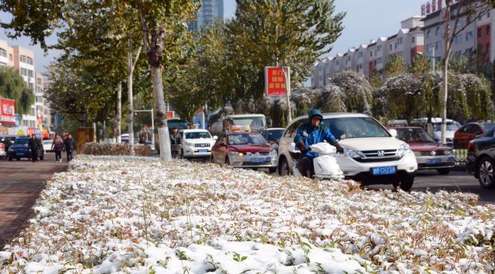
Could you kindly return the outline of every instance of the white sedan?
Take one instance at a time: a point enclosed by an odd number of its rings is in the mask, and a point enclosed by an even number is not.
[[[215,142],[216,138],[212,136],[208,130],[202,129],[188,129],[179,131],[179,146],[180,150],[179,153],[180,157],[184,158],[205,157],[210,157],[212,148]]]

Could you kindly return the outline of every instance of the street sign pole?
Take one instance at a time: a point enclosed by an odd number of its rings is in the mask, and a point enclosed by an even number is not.
[[[287,101],[288,121],[288,125],[292,120],[292,113],[290,99],[291,94],[290,75],[290,67],[287,67],[287,71],[286,73],[284,68],[281,69],[284,71],[284,77],[286,81],[286,97]]]

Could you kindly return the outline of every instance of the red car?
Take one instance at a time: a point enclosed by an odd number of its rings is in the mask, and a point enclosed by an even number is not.
[[[268,142],[264,139],[262,135],[257,133],[239,132],[225,134],[218,139],[212,149],[212,162],[230,165],[234,167],[251,168],[269,168],[271,172],[275,172],[277,165],[277,153]]]
[[[478,123],[472,122],[466,124],[460,128],[455,132],[454,137],[453,144],[455,149],[467,149],[470,141],[482,135],[486,132],[488,132],[495,127],[495,123]]]
[[[402,127],[400,128],[396,128],[397,132],[397,138],[398,138],[406,142],[415,153],[418,165],[418,169],[436,169],[441,174],[445,175],[449,173],[451,168],[454,168],[456,160],[450,147],[444,146],[437,143],[434,140],[422,127]]]

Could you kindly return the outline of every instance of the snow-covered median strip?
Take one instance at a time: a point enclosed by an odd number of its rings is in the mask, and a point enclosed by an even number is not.
[[[274,177],[253,171],[225,168],[215,165],[176,161],[168,163],[142,158],[82,157],[72,163],[70,171],[58,174],[48,184],[35,206],[36,215],[22,234],[0,253],[0,273],[207,273],[363,273],[380,271],[387,273],[491,273],[495,270],[495,206],[478,206],[475,195],[441,192],[436,194],[381,191],[363,191],[353,182],[314,181],[295,177]]]

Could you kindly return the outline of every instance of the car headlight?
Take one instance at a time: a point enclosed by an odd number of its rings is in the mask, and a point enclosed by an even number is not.
[[[277,160],[277,156],[278,156],[277,150],[273,149],[274,150],[271,150],[270,154],[272,161],[273,161]]]
[[[238,162],[242,162],[244,157],[244,154],[239,152],[230,152],[228,153],[229,159],[232,162],[230,163]]]
[[[364,158],[364,154],[362,154],[362,152],[356,150],[346,149],[344,152],[347,157],[355,159]]]
[[[397,154],[399,157],[403,157],[404,156],[411,151],[410,146],[408,144],[404,143],[400,145],[398,151],[397,149]]]

